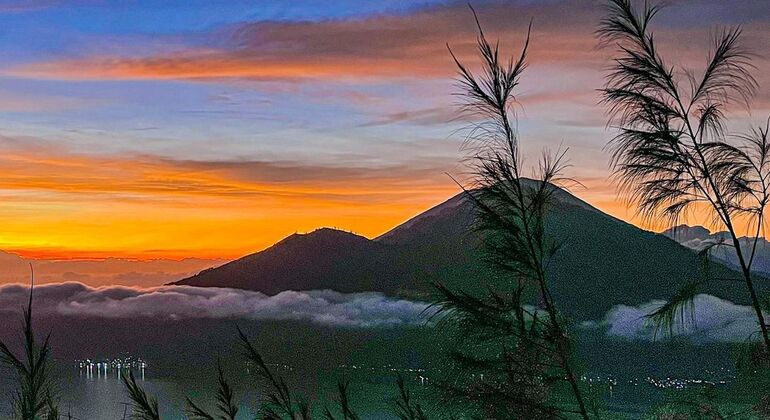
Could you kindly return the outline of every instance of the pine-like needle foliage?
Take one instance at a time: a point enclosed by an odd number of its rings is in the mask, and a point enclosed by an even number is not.
[[[260,408],[259,418],[263,420],[312,420],[310,405],[295,397],[283,378],[273,372],[256,348],[238,327],[239,339],[246,361],[255,368],[255,374],[260,384],[261,397],[265,400]],[[187,413],[191,419],[210,420],[235,420],[239,409],[234,392],[221,367],[218,363],[218,386],[216,396],[216,414],[211,414],[190,399],[186,397]],[[139,420],[160,420],[158,400],[149,394],[137,383],[133,373],[129,371],[128,375],[123,375],[123,381],[131,401],[132,418]],[[348,382],[339,382],[337,403],[341,416],[337,416],[327,407],[322,411],[325,419],[360,420],[350,403]]]
[[[265,401],[261,408],[260,418],[264,420],[312,420],[312,415],[310,407],[306,402],[299,399],[291,392],[284,379],[272,371],[256,348],[239,327],[238,332],[245,358],[255,369],[255,374],[261,385]],[[338,382],[338,391],[337,404],[339,408],[340,416],[335,415],[329,407],[325,407],[322,412],[325,419],[330,420],[340,419],[345,420],[359,420],[360,418],[350,404],[349,387],[348,382]]]
[[[238,332],[245,359],[255,368],[255,375],[260,382],[265,393],[264,398],[266,399],[261,409],[261,419],[266,420],[311,420],[310,408],[307,403],[296,399],[283,378],[272,371],[256,348],[239,327]]]
[[[223,370],[220,363],[217,364],[218,378],[218,386],[216,396],[216,401],[217,415],[210,414],[204,410],[198,405],[193,402],[189,397],[186,399],[188,415],[191,419],[204,420],[235,420],[237,414],[239,409],[232,387],[225,377]]]
[[[397,378],[398,397],[395,403],[395,413],[400,420],[428,420],[428,417],[419,403],[414,400],[410,390],[407,387],[403,377],[400,374]]]
[[[47,411],[44,417],[47,420],[59,420],[61,416],[58,404],[54,400],[49,398],[47,404]]]
[[[746,135],[733,138],[726,134],[726,112],[729,106],[739,103],[748,104],[758,86],[752,74],[751,54],[741,45],[741,28],[718,30],[713,37],[711,52],[701,74],[671,66],[661,54],[650,26],[660,8],[646,3],[640,11],[628,0],[610,0],[606,15],[597,32],[602,43],[617,47],[614,66],[607,78],[602,94],[609,111],[611,125],[617,126],[619,132],[611,142],[613,165],[622,191],[645,217],[666,219],[672,226],[690,210],[706,208],[712,212],[714,222],[721,224],[730,234],[727,244],[734,247],[743,277],[737,281],[744,283],[754,307],[765,346],[770,353],[770,336],[751,273],[756,245],[747,249],[741,242],[734,222],[743,217],[755,228],[754,245],[758,241],[764,226],[764,211],[770,199],[770,146],[767,127],[756,129]],[[678,297],[678,302],[688,306],[697,289],[687,284]],[[664,323],[676,320],[671,315],[677,308],[671,304],[655,321]]]
[[[0,341],[0,362],[12,369],[15,373],[15,381],[16,387],[13,398],[14,414],[23,420],[58,419],[59,412],[55,397],[54,381],[51,370],[51,352],[49,343],[50,333],[41,344],[37,341],[32,327],[34,280],[33,272],[28,302],[23,314],[24,318],[23,329],[24,340],[22,354],[18,355],[10,349],[5,342]]]
[[[570,412],[589,418],[571,359],[570,341],[548,286],[548,264],[559,248],[545,233],[545,220],[558,184],[563,184],[564,152],[544,155],[533,179],[524,179],[513,107],[520,76],[527,66],[529,33],[519,56],[509,60],[501,59],[497,44],[489,43],[476,17],[479,34],[477,39],[482,71],[476,75],[450,51],[459,71],[458,86],[463,111],[472,115],[478,123],[469,128],[466,144],[471,153],[470,165],[475,174],[473,188],[465,191],[477,210],[477,228],[484,233],[487,255],[490,262],[507,273],[509,287],[491,287],[485,296],[475,296],[436,284],[440,299],[435,303],[444,325],[458,329],[464,339],[453,356],[463,374],[443,385],[449,398],[474,408],[484,418],[555,418]],[[556,401],[551,391],[565,381],[572,396],[571,401]],[[527,305],[533,294],[540,303],[537,307]]]
[[[324,408],[324,418],[327,420],[335,420],[339,419],[344,420],[360,420],[360,418],[352,408],[350,404],[349,391],[349,383],[347,382],[339,381],[337,385],[338,395],[337,400],[338,410],[341,415],[336,415],[327,407]]]
[[[128,375],[122,375],[123,382],[130,398],[132,411],[131,418],[138,420],[160,420],[159,408],[157,398],[147,394],[145,390],[137,383],[132,371],[128,371]]]

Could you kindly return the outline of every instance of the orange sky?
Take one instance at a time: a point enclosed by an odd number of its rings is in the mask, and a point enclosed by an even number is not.
[[[474,61],[476,29],[466,3],[426,0],[408,8],[400,1],[329,3],[323,7],[245,2],[200,9],[196,5],[131,2],[120,8],[53,2],[34,8],[0,9],[0,25],[14,29],[0,38],[0,201],[0,249],[35,258],[233,258],[265,248],[289,234],[331,226],[374,237],[459,192],[447,173],[463,180],[461,120],[454,109],[453,63],[446,50],[447,42],[466,63]],[[573,0],[540,2],[479,0],[475,6],[490,38],[500,38],[504,53],[517,52],[531,20],[533,24],[530,61],[519,92],[519,128],[526,159],[537,158],[542,150],[569,147],[570,175],[586,186],[572,192],[609,214],[658,231],[665,226],[646,226],[617,196],[609,179],[607,143],[613,136],[597,94],[612,52],[596,48],[594,30],[603,10],[596,3]],[[697,16],[692,15],[690,1],[675,2],[655,26],[661,52],[682,68],[698,70],[709,50],[709,31],[720,24],[743,24],[746,46],[759,52],[765,51],[770,30],[770,3],[700,0]],[[755,58],[760,89],[752,110],[730,110],[735,132],[764,121],[770,110],[770,60],[762,55]],[[708,214],[695,212],[688,223],[708,224]]]
[[[35,258],[98,258],[110,256],[137,258],[171,257],[232,258],[266,247],[290,233],[308,231],[323,226],[339,227],[372,237],[384,232],[412,215],[454,194],[457,188],[442,172],[404,168],[371,170],[350,168],[325,175],[324,169],[294,168],[277,163],[241,162],[234,165],[222,165],[218,163],[172,161],[143,156],[109,158],[48,152],[48,156],[40,156],[40,149],[21,152],[7,152],[0,156],[0,219],[6,221],[0,235],[0,249]],[[303,171],[296,180],[286,182],[276,178],[283,171]]]
[[[148,156],[93,156],[68,152],[52,144],[28,142],[7,145],[0,155],[0,219],[5,221],[0,236],[0,249],[35,258],[63,259],[72,258],[234,258],[266,247],[294,232],[304,232],[325,226],[335,227],[374,237],[459,192],[458,186],[437,166],[416,167],[348,168],[294,167],[291,163],[269,162],[239,162],[231,163],[171,160]],[[631,213],[617,198],[605,179],[584,179],[585,188],[577,188],[572,192],[618,217],[626,219]],[[445,166],[461,173],[462,166],[455,164]]]
[[[230,178],[219,172],[194,172],[156,162],[139,164],[120,161],[73,159],[63,161],[34,161],[37,174],[0,173],[0,188],[19,194],[7,194],[0,206],[0,218],[6,221],[0,237],[0,248],[29,258],[62,259],[104,258],[111,257],[144,259],[163,258],[234,258],[265,248],[293,232],[306,232],[322,226],[337,227],[370,237],[376,237],[411,217],[458,193],[458,187],[444,174],[418,179],[368,176],[361,180],[325,181],[321,185],[312,182],[284,185],[270,185]],[[655,230],[663,227],[645,225],[641,220],[633,218],[633,211],[620,201],[606,180],[583,180],[587,186],[575,188],[573,193],[612,215]],[[109,176],[112,171],[120,171],[120,176]],[[90,198],[86,203],[82,198],[85,194]],[[701,218],[693,223],[709,222]]]

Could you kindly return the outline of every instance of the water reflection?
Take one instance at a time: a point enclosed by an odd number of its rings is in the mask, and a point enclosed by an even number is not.
[[[107,379],[111,374],[117,379],[121,379],[122,375],[129,372],[137,372],[139,377],[144,381],[147,364],[143,359],[129,356],[124,358],[117,358],[109,360],[96,361],[91,359],[78,360],[76,363],[78,367],[79,376],[89,379],[98,379],[102,378]]]
[[[121,379],[131,371],[148,393],[158,398],[163,420],[186,420],[184,403],[186,396],[212,408],[216,391],[216,371],[211,365],[182,362],[175,364],[152,359],[152,371],[142,358],[121,357],[114,359],[88,359],[60,364],[57,381],[59,385],[61,407],[78,419],[104,419],[113,420],[131,418],[130,402]],[[334,398],[336,382],[340,377],[352,381],[357,410],[366,418],[391,419],[392,415],[387,407],[387,398],[394,392],[394,378],[400,374],[410,381],[410,388],[416,393],[428,392],[433,378],[442,376],[439,369],[406,368],[390,365],[371,366],[357,363],[312,370],[297,365],[271,364],[271,368],[285,377],[296,390],[310,401],[322,405]],[[598,395],[606,396],[605,403],[607,407],[634,417],[647,410],[650,405],[661,401],[665,392],[681,391],[706,382],[725,387],[735,373],[727,369],[702,372],[694,379],[667,377],[627,377],[587,375],[581,379]],[[253,366],[239,360],[225,361],[225,368],[240,399],[242,413],[237,419],[246,420],[256,415],[254,409],[260,405],[258,388],[253,381]],[[0,377],[0,396],[14,392],[12,379]],[[0,401],[0,418],[5,419],[11,408]]]

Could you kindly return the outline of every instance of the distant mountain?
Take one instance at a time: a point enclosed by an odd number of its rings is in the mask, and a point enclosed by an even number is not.
[[[182,277],[188,276],[210,267],[222,265],[227,260],[194,258],[176,259],[147,259],[143,260],[115,258],[93,259],[39,259],[26,257],[0,250],[0,283],[28,283],[30,279],[30,265],[34,268],[35,280],[37,284],[71,281],[94,285],[125,285],[145,287],[158,286]]]
[[[267,249],[174,283],[183,285],[233,287],[261,291],[270,295],[285,290],[333,289],[344,292],[378,291],[393,295],[424,298],[431,292],[430,281],[436,280],[472,292],[482,290],[491,284],[508,282],[508,278],[488,266],[483,257],[481,235],[471,229],[474,218],[473,204],[461,193],[373,240],[345,232],[325,228],[303,235],[292,235]],[[557,204],[549,215],[546,230],[564,245],[551,265],[552,291],[566,313],[579,320],[600,318],[615,304],[637,305],[651,300],[668,298],[685,281],[698,275],[698,260],[695,253],[663,235],[645,231],[605,214],[565,191],[559,190]],[[746,302],[740,290],[725,290],[716,288],[705,292],[737,302]],[[712,272],[722,276],[731,275],[730,270],[720,264],[713,263]]]
[[[346,293],[364,291],[392,292],[400,286],[404,273],[400,272],[396,261],[399,256],[397,250],[359,235],[330,228],[322,228],[307,234],[293,234],[265,250],[201,272],[196,275],[174,283],[187,285],[227,287],[254,290],[273,295],[285,290],[300,290],[331,289]]]
[[[662,234],[677,241],[687,247],[696,250],[701,250],[710,245],[722,241],[727,241],[729,238],[729,232],[712,232],[706,228],[701,226],[680,225],[662,232]],[[753,271],[766,276],[770,276],[770,242],[764,238],[760,238],[757,242],[755,255],[752,266]],[[739,265],[736,253],[731,246],[717,246],[710,249],[709,254],[713,259],[717,260],[737,269]],[[749,257],[754,244],[753,238],[745,237],[739,238],[742,245],[744,256]]]

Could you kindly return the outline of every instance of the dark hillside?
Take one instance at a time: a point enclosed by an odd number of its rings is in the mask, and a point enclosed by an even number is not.
[[[431,291],[430,281],[437,280],[472,292],[487,287],[490,283],[508,281],[484,262],[480,235],[472,231],[473,205],[461,194],[415,217],[374,240],[332,229],[321,229],[305,235],[291,235],[268,249],[180,281],[175,284],[244,288],[272,294],[285,290],[331,289],[343,292],[377,291],[416,298],[426,298]],[[682,283],[699,275],[701,268],[696,253],[663,235],[645,231],[605,214],[562,190],[547,223],[547,231],[563,246],[551,265],[552,290],[565,313],[579,320],[600,318],[615,304],[635,305],[671,296]],[[724,289],[715,285],[703,291],[737,302],[746,302],[741,288]],[[710,274],[721,277],[735,275],[719,263],[710,263]]]

